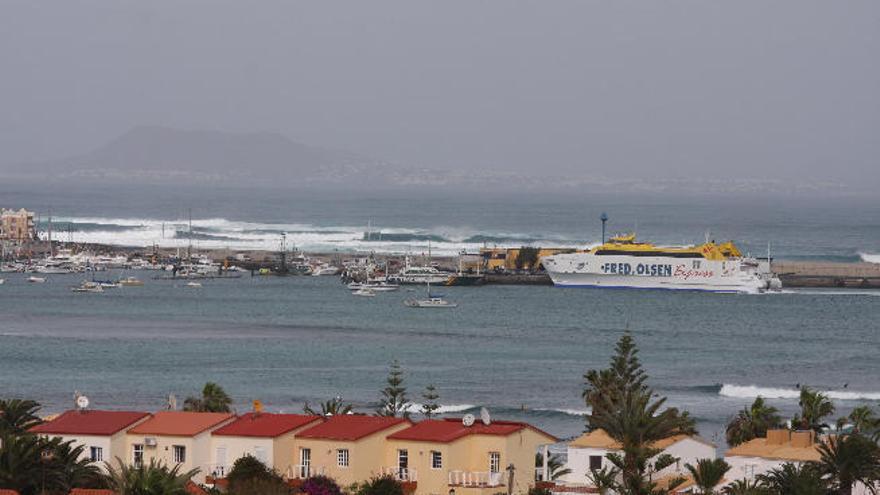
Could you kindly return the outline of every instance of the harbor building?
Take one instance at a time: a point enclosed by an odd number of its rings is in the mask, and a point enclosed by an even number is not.
[[[323,475],[331,477],[341,486],[348,486],[354,483],[368,480],[372,477],[383,474],[386,437],[413,425],[410,420],[401,418],[358,415],[340,415],[330,417],[321,423],[306,429],[296,435],[297,461],[292,474],[294,478],[305,478],[316,475]]]
[[[22,208],[18,210],[0,208],[0,241],[15,241],[19,243],[36,240],[36,229],[34,221],[35,213]]]
[[[59,437],[64,441],[72,441],[74,446],[84,445],[82,456],[99,465],[104,469],[104,463],[109,462],[115,465],[115,458],[126,459],[126,430],[139,424],[149,419],[151,415],[145,412],[123,411],[89,410],[81,410],[71,410],[63,413],[52,420],[33,427],[29,431],[35,434],[50,437]]]
[[[525,493],[534,484],[535,454],[540,446],[557,442],[556,438],[526,423],[507,421],[469,422],[456,418],[425,420],[388,436],[385,446],[383,474],[391,474],[399,480],[410,483],[417,495],[454,493],[458,495],[489,495],[506,491],[512,478],[513,493]]]
[[[159,411],[145,421],[128,430],[126,436],[128,462],[136,466],[155,460],[169,466],[181,465],[181,470],[185,471],[209,465],[211,460],[212,432],[234,420],[235,416],[230,413],[216,413],[173,411]],[[206,473],[202,470],[194,479],[197,483],[205,483]]]
[[[296,435],[305,429],[323,421],[322,417],[309,415],[264,413],[260,412],[253,412],[242,415],[234,421],[212,432],[211,437],[211,463],[205,471],[213,478],[221,479],[226,476],[237,459],[247,456],[252,456],[282,474],[292,478],[295,470]]]
[[[611,437],[604,430],[598,429],[584,434],[567,444],[567,461],[566,466],[571,472],[564,477],[565,485],[593,487],[589,475],[592,471],[612,467],[607,455],[613,453],[622,454],[622,445]],[[684,465],[689,463],[695,466],[699,459],[712,459],[716,457],[716,446],[700,437],[685,435],[676,435],[656,442],[650,447],[661,451],[659,455],[668,454],[678,459],[676,463],[657,472],[656,476],[659,480],[680,477],[688,478],[690,474]]]

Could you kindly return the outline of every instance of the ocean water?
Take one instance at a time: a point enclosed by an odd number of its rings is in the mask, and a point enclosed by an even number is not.
[[[103,294],[76,294],[69,291],[83,276],[51,276],[46,284],[28,284],[22,274],[6,274],[0,293],[0,396],[32,397],[54,412],[71,406],[74,390],[88,395],[95,407],[159,409],[170,392],[182,400],[210,379],[224,385],[241,411],[258,398],[274,411],[300,411],[305,401],[314,402],[340,395],[365,412],[375,408],[390,360],[398,359],[404,366],[411,399],[418,403],[425,384],[435,383],[449,415],[488,407],[495,417],[528,420],[565,439],[583,430],[582,376],[588,369],[606,366],[616,340],[627,330],[635,336],[652,385],[674,405],[694,414],[705,437],[722,443],[724,422],[759,394],[789,415],[796,409],[796,386],[807,385],[829,392],[841,416],[857,405],[880,401],[880,337],[880,291],[794,291],[758,296],[494,286],[443,289],[461,306],[451,311],[423,311],[405,307],[401,301],[421,293],[404,291],[367,298],[352,297],[336,278],[298,277],[206,281],[198,290],[168,281],[149,280],[150,272],[139,272],[147,285],[109,290]],[[599,239],[598,214],[608,210],[611,231],[637,228],[640,235],[665,243],[699,242],[710,228],[712,238],[737,240],[746,249],[762,255],[771,241],[774,256],[792,259],[859,260],[880,252],[880,210],[877,205],[843,201],[835,202],[581,198],[428,195],[419,198],[379,195],[290,193],[281,191],[100,190],[68,192],[0,188],[5,205],[30,207],[79,224],[83,234],[150,243],[163,222],[183,224],[191,207],[196,232],[245,240],[221,242],[276,246],[279,231],[286,231],[302,247],[348,251],[362,249],[418,251],[426,247],[451,253],[483,242],[592,243]],[[368,221],[374,231],[398,235],[385,245],[362,240]],[[246,237],[245,231],[268,232],[265,242]]]

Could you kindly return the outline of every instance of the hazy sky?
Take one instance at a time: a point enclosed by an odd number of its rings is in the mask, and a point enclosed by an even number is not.
[[[0,162],[53,158],[91,149],[139,124],[237,131],[278,131],[298,141],[352,150],[400,163],[441,168],[497,168],[535,173],[572,173],[610,176],[801,177],[880,185],[880,2],[874,0],[646,1],[324,1],[71,1],[0,0]]]

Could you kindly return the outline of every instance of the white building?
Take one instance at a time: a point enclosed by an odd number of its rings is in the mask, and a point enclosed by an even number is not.
[[[254,412],[243,415],[236,420],[212,432],[211,466],[202,467],[203,471],[210,474],[214,478],[222,478],[226,476],[237,459],[247,456],[252,456],[281,473],[288,474],[293,470],[295,449],[294,441],[297,433],[322,421],[322,417],[309,415],[258,413]]]
[[[568,444],[566,467],[571,470],[570,474],[566,475],[563,480],[567,485],[592,487],[592,483],[589,476],[592,471],[612,467],[610,460],[606,456],[610,453],[622,453],[622,446],[604,431],[600,429],[582,435]],[[696,436],[676,435],[654,443],[651,447],[661,450],[661,454],[668,454],[679,459],[676,463],[656,473],[655,479],[661,479],[680,476],[687,477],[689,473],[684,465],[688,463],[695,465],[699,459],[714,459],[716,455],[716,446],[709,442]]]
[[[73,410],[64,413],[50,421],[31,428],[32,433],[49,437],[59,437],[64,441],[73,441],[75,445],[81,445],[85,447],[82,456],[104,467],[104,462],[116,463],[115,458],[126,459],[126,430],[143,422],[151,417],[150,413],[142,412],[120,411],[84,410]]]
[[[732,448],[725,453],[725,461],[732,466],[728,473],[727,480],[752,479],[759,475],[780,467],[786,463],[793,463],[798,465],[812,461],[818,461],[820,457],[814,431],[798,431],[792,432],[786,429],[768,430],[766,438],[756,438]]]

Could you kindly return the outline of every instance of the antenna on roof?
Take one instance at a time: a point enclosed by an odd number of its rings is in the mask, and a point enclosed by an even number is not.
[[[480,415],[481,421],[485,426],[489,426],[491,423],[491,419],[490,414],[487,408],[483,407],[482,407],[480,411]]]

